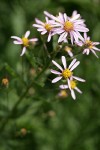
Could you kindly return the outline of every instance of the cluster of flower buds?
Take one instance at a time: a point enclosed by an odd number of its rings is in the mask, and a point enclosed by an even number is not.
[[[73,11],[72,15],[70,17],[65,13],[61,13],[61,12],[56,16],[55,16],[51,14],[46,11],[44,11],[45,18],[45,22],[43,22],[37,18],[35,19],[36,23],[32,25],[34,26],[32,27],[36,27],[37,29],[41,34],[42,35],[47,34],[47,42],[50,42],[52,36],[58,35],[58,43],[66,43],[65,50],[73,60],[67,68],[67,64],[65,56],[62,56],[61,58],[63,66],[63,68],[56,62],[53,59],[52,62],[60,71],[52,70],[51,68],[51,72],[59,76],[52,80],[52,83],[56,83],[58,81],[63,79],[66,81],[66,85],[60,85],[60,88],[63,89],[69,89],[71,92],[72,98],[75,99],[76,99],[75,93],[74,90],[75,90],[80,93],[82,93],[82,92],[77,86],[77,80],[83,82],[85,82],[85,80],[78,77],[74,76],[73,71],[80,63],[77,59],[73,59],[73,57],[74,55],[72,51],[72,48],[69,47],[68,44],[75,45],[79,47],[80,47],[82,54],[90,55],[88,54],[91,52],[98,58],[96,51],[100,51],[100,49],[95,46],[100,44],[100,42],[94,42],[90,40],[90,37],[88,37],[87,33],[89,30],[86,26],[85,21],[86,20],[82,19],[81,15],[76,12],[78,11]],[[38,38],[28,39],[28,37],[30,33],[31,32],[27,31],[24,37],[20,38],[15,36],[10,37],[14,39],[15,39],[14,44],[21,44],[23,45],[23,49],[21,55],[22,56],[25,52],[27,47],[29,46],[30,42],[35,42],[39,39],[36,39]]]

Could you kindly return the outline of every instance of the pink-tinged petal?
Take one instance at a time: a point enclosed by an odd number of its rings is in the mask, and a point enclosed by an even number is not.
[[[58,40],[58,43],[64,41],[62,40],[65,34],[65,32],[61,34]]]
[[[52,63],[62,71],[63,71],[63,68],[57,63],[53,60],[52,59]]]
[[[33,26],[41,29],[44,29],[44,26],[36,24],[33,24]]]
[[[62,76],[61,77],[57,77],[51,81],[53,82],[51,83],[55,83],[59,81],[60,79],[61,81]]]
[[[73,37],[74,35],[75,42],[78,42],[78,34],[77,36],[76,32],[72,31]]]
[[[99,58],[96,53],[93,49],[91,49],[92,53],[98,58]]]
[[[48,17],[45,17],[46,22],[48,25],[49,22]]]
[[[76,97],[75,93],[73,89],[71,89],[71,95],[74,100],[76,99]]]
[[[71,86],[70,81],[71,80],[67,79],[69,89],[71,90]]]
[[[61,75],[61,73],[55,70],[51,69],[51,71],[50,69],[51,73],[59,75]]]
[[[82,92],[79,88],[75,87],[75,90],[81,94],[82,94]]]
[[[64,22],[64,18],[62,13],[59,13],[58,19],[59,18],[60,19],[63,24]]]
[[[30,42],[35,42],[39,40],[36,38],[32,38],[34,39],[29,39]]]
[[[67,52],[70,57],[73,57],[73,53],[69,50]]]
[[[95,51],[100,51],[100,49],[99,49],[96,47],[94,45],[92,49],[97,50]]]
[[[83,42],[84,40],[84,39],[78,31],[76,31],[76,33],[80,40],[81,39]]]
[[[74,16],[69,20],[73,21],[79,18],[80,16],[80,14],[78,14]]]
[[[37,23],[43,26],[44,26],[44,23],[38,19],[37,18],[35,19],[36,23]]]
[[[22,52],[20,56],[23,56],[26,51],[26,47],[23,47]]]
[[[37,31],[41,32],[47,30],[44,28],[38,28]]]
[[[85,31],[84,36],[85,42],[87,39],[87,33]]]
[[[68,68],[69,69],[74,65],[77,60],[78,59],[73,59],[73,60],[70,64]]]
[[[11,36],[11,38],[15,39],[16,40],[21,41],[23,40],[19,37],[15,36]]]
[[[30,31],[28,31],[26,32],[24,37],[27,38],[29,37],[30,33]]]
[[[22,44],[22,41],[13,41],[14,44],[20,44],[18,45]]]
[[[89,55],[90,50],[88,49],[86,49],[86,54]]]
[[[74,76],[73,77],[74,79],[80,81],[81,82],[85,82],[85,80],[81,78]]]
[[[83,26],[84,27],[80,26],[79,27],[77,26],[76,25],[75,30],[82,32],[88,32],[89,30],[89,29]]]
[[[42,36],[43,35],[47,33],[46,29],[45,31],[41,32]]]
[[[72,32],[70,32],[70,36],[72,45],[73,45],[73,39],[74,41],[73,36]]]
[[[71,67],[70,71],[74,70],[80,63],[80,61],[78,61]]]
[[[61,21],[56,17],[46,11],[44,11],[44,14],[48,17],[59,22]]]
[[[67,89],[68,87],[68,85],[60,85],[59,87],[62,89]]]
[[[64,14],[64,20],[66,23],[67,20],[67,16],[65,12]]]
[[[100,42],[93,42],[93,45],[99,45],[100,43]]]
[[[51,33],[49,33],[48,37],[47,42],[50,42],[51,38]]]
[[[65,70],[67,67],[66,59],[65,56],[61,56],[63,57],[60,59],[62,59],[62,63],[64,67]]]

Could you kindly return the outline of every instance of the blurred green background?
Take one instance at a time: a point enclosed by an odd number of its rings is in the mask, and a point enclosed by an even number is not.
[[[73,10],[77,10],[86,21],[87,26],[90,30],[89,34],[93,41],[100,41],[100,0],[31,0],[0,0],[0,69],[0,138],[0,150],[69,150],[100,150],[100,81],[100,59],[97,59],[94,55],[90,54],[89,56],[84,55],[77,57],[81,62],[80,66],[76,70],[76,75],[86,79],[86,83],[81,83],[77,86],[83,91],[82,95],[76,93],[77,97],[76,101],[73,100],[69,94],[65,98],[57,96],[60,91],[58,87],[59,83],[54,85],[50,83],[54,76],[49,73],[49,68],[53,68],[52,63],[50,66],[41,77],[35,82],[34,80],[37,75],[48,62],[47,56],[44,50],[43,45],[40,34],[36,30],[32,25],[35,21],[35,17],[39,18],[40,20],[44,18],[43,11],[46,10],[55,15],[59,12],[65,12],[69,15],[71,15]],[[28,54],[22,58],[20,56],[21,50],[20,46],[17,46],[12,43],[11,36],[16,35],[20,37],[28,30],[32,31],[30,37],[38,37],[40,41],[34,49],[30,50],[30,55]],[[9,82],[8,88],[2,85],[2,78],[8,78]],[[47,44],[47,45],[51,52],[51,45]],[[100,56],[99,52],[98,54],[99,58]],[[21,69],[23,64],[23,70]],[[29,85],[32,83],[31,87]],[[60,58],[61,54],[58,57]]]

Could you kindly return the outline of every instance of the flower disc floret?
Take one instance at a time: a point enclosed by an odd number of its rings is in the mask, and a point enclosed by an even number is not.
[[[74,28],[74,26],[72,22],[70,21],[66,21],[64,24],[64,30],[68,32],[72,31]]]
[[[85,44],[89,49],[92,49],[93,47],[92,41],[88,40],[87,41],[86,39]]]
[[[23,37],[22,40],[24,46],[27,47],[29,46],[29,42],[28,38]]]
[[[53,27],[49,24],[45,23],[45,28],[49,33],[51,31]]]
[[[63,69],[62,75],[65,79],[70,78],[72,76],[73,72],[72,73],[69,69],[65,69],[64,71]]]
[[[72,80],[71,79],[70,84],[71,89],[75,89],[76,85],[76,81],[74,80]]]

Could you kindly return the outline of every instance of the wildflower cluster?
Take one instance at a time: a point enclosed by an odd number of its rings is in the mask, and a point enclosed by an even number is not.
[[[74,90],[75,90],[80,93],[82,93],[82,92],[77,86],[77,81],[84,82],[85,82],[85,80],[81,78],[74,75],[74,70],[80,63],[81,62],[74,58],[74,54],[71,47],[69,47],[69,43],[71,46],[75,45],[75,46],[80,48],[81,49],[81,53],[84,54],[89,55],[91,51],[98,59],[98,57],[95,51],[100,51],[100,49],[96,47],[96,46],[100,44],[99,42],[95,42],[91,41],[90,37],[88,37],[87,32],[89,32],[89,30],[86,26],[85,21],[86,20],[82,19],[81,15],[76,12],[78,11],[73,11],[72,15],[70,16],[69,16],[65,13],[60,13],[56,16],[55,16],[51,14],[46,11],[44,11],[45,18],[45,22],[43,22],[37,18],[35,19],[36,23],[32,25],[34,26],[32,27],[36,27],[37,29],[41,34],[42,35],[46,34],[48,36],[47,38],[47,42],[50,42],[51,38],[56,35],[58,35],[58,43],[62,44],[60,45],[66,44],[65,49],[65,50],[68,54],[71,57],[72,61],[68,67],[67,63],[67,59],[65,56],[61,56],[61,59],[63,67],[60,65],[54,60],[52,60],[52,62],[59,70],[60,71],[51,69],[51,73],[52,73],[58,76],[52,80],[52,83],[55,83],[59,81],[59,80],[63,81],[64,79],[66,84],[61,84],[59,87],[62,89],[69,89],[71,93],[72,98],[75,99],[76,99],[75,93]],[[15,40],[14,43],[15,44],[22,44],[23,48],[22,51],[21,56],[25,53],[26,49],[30,44],[31,42],[35,42],[39,40],[37,38],[29,39],[28,38],[28,37],[30,33],[31,32],[27,31],[24,37],[20,38],[15,36],[10,37],[13,38]]]

